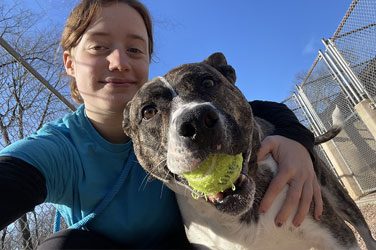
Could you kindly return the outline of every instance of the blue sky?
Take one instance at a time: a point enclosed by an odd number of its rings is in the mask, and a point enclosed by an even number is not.
[[[330,38],[334,33],[352,1],[348,0],[292,0],[288,1],[214,0],[141,0],[149,9],[154,19],[155,54],[150,70],[150,78],[164,74],[173,67],[186,63],[202,61],[212,53],[217,52],[224,53],[229,64],[233,66],[237,73],[237,85],[249,100],[259,99],[263,100],[282,101],[290,96],[294,86],[294,79],[297,72],[309,70],[317,54],[318,49],[324,49],[320,38]],[[22,0],[22,6],[29,7],[42,14],[41,22],[63,24],[71,9],[79,1],[75,0]],[[4,0],[9,3],[15,0]]]

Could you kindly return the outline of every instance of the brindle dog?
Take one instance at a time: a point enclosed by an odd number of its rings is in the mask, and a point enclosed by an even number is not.
[[[321,220],[315,220],[309,215],[299,227],[292,226],[291,218],[280,228],[275,226],[274,219],[282,204],[286,195],[287,185],[275,200],[271,208],[264,214],[258,215],[258,207],[269,183],[277,171],[277,164],[270,155],[259,164],[256,160],[256,153],[263,138],[273,131],[273,127],[265,121],[253,116],[251,108],[244,96],[235,85],[236,78],[234,69],[227,62],[222,53],[215,53],[201,63],[186,64],[173,69],[163,77],[158,77],[144,84],[125,108],[123,125],[125,133],[132,139],[135,153],[141,165],[151,176],[160,180],[176,193],[178,201],[186,228],[188,239],[199,248],[214,249],[300,249],[309,249],[313,247],[320,249],[359,249],[352,231],[344,222],[349,222],[356,228],[364,240],[369,250],[375,250],[376,246],[366,222],[357,206],[323,162],[316,156],[314,167],[321,186],[324,208]],[[194,169],[211,153],[237,154],[242,153],[243,159],[242,171],[236,183],[236,191],[228,190],[219,194],[209,201],[202,197],[196,199],[191,196],[192,189],[181,174]]]

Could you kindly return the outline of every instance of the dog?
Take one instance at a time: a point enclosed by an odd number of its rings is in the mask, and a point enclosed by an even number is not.
[[[266,121],[253,116],[250,105],[239,89],[235,85],[236,78],[235,71],[228,63],[222,53],[214,53],[202,62],[182,65],[171,70],[164,77],[157,77],[144,84],[124,109],[123,131],[132,139],[135,153],[140,164],[150,175],[150,179],[157,178],[175,192],[186,230],[187,237],[194,246],[200,249],[289,249],[334,249],[338,250],[351,249],[360,249],[351,229],[346,225],[345,220],[353,225],[363,238],[369,250],[376,250],[376,244],[365,220],[357,206],[324,163],[316,156],[314,168],[321,187],[324,209],[320,221],[315,220],[309,214],[299,227],[293,227],[291,218],[281,227],[275,226],[274,219],[285,198],[287,185],[274,201],[271,208],[265,214],[259,214],[258,209],[263,196],[278,167],[276,161],[269,155],[262,162],[257,162],[256,154],[263,139],[273,131],[273,126]],[[237,182],[235,192],[231,189],[223,192],[213,199],[208,200],[204,197],[195,198],[191,195],[193,191],[182,174],[191,171],[211,153],[218,153],[234,155],[241,153],[243,157],[242,170]],[[317,144],[333,137],[329,135],[317,140]]]

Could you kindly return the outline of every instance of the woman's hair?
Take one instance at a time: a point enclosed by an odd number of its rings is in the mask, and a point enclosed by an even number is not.
[[[61,43],[63,51],[67,51],[71,53],[72,49],[78,44],[84,33],[93,19],[98,15],[102,8],[113,3],[124,3],[128,5],[137,11],[141,16],[145,24],[147,32],[148,38],[148,44],[149,60],[150,62],[153,51],[153,42],[152,23],[150,14],[146,7],[142,3],[137,0],[82,0],[72,11],[66,22],[62,35]],[[84,103],[78,91],[76,82],[74,78],[72,78],[70,83],[71,89],[71,94],[74,101],[78,103]]]

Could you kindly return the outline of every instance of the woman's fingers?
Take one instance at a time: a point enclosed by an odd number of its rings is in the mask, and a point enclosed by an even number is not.
[[[322,198],[321,189],[317,179],[315,175],[315,177],[313,181],[313,193],[314,207],[314,218],[319,221],[323,211],[323,202]]]
[[[279,193],[280,193],[287,183],[290,177],[286,174],[278,173],[272,180],[260,204],[259,211],[259,213],[264,213],[268,210]]]
[[[275,219],[275,224],[278,226],[282,226],[293,213],[295,209],[298,205],[301,197],[302,191],[302,183],[299,181],[291,181],[287,191],[285,200],[282,206]]]
[[[304,184],[300,199],[298,208],[294,218],[292,222],[294,226],[298,227],[303,221],[305,217],[309,212],[310,206],[312,201],[313,193],[313,187],[312,181],[307,180]]]

